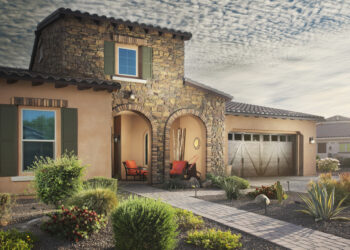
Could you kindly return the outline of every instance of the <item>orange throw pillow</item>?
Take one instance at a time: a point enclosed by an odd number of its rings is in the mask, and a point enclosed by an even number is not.
[[[173,175],[182,175],[183,173],[183,171],[187,164],[187,161],[173,161],[173,165],[171,171],[170,169],[170,174]]]

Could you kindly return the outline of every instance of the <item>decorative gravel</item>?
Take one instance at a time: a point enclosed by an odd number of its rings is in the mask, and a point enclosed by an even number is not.
[[[287,192],[289,198],[280,205],[276,200],[272,200],[267,210],[267,214],[266,215],[264,207],[257,204],[251,199],[247,197],[243,197],[237,200],[229,201],[225,195],[213,195],[201,196],[198,198],[208,201],[234,207],[251,212],[259,214],[264,215],[277,219],[285,221],[305,227],[331,234],[345,238],[350,239],[350,221],[342,220],[336,220],[315,222],[314,218],[306,214],[296,211],[297,210],[303,209],[303,203],[297,193],[293,192]],[[350,206],[338,216],[350,217]]]

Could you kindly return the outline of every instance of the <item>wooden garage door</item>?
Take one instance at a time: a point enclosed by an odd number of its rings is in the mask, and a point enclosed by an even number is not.
[[[228,161],[231,166],[232,164],[232,174],[245,177],[260,176],[280,176],[295,175],[294,158],[295,152],[295,135],[275,134],[252,134],[235,132],[235,133],[228,133]]]

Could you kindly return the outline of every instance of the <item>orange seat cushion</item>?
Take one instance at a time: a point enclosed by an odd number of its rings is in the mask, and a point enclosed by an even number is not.
[[[138,173],[138,168],[135,161],[133,160],[127,160],[126,163],[128,170],[128,174],[131,175],[137,175]]]
[[[182,175],[183,173],[183,171],[187,164],[187,161],[173,161],[173,165],[171,171],[170,169],[170,174],[173,175]]]
[[[146,170],[140,170],[141,175],[146,175],[147,176],[148,175],[148,171]]]

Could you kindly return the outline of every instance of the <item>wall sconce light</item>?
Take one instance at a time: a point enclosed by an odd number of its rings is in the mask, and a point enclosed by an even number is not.
[[[120,135],[118,135],[114,137],[114,142],[117,143],[118,143],[118,142],[120,139]]]
[[[124,94],[124,98],[132,100],[135,100],[136,96],[135,95],[132,91],[124,91],[123,94]]]
[[[315,142],[315,139],[312,137],[309,138],[309,143],[312,144],[316,143]]]

